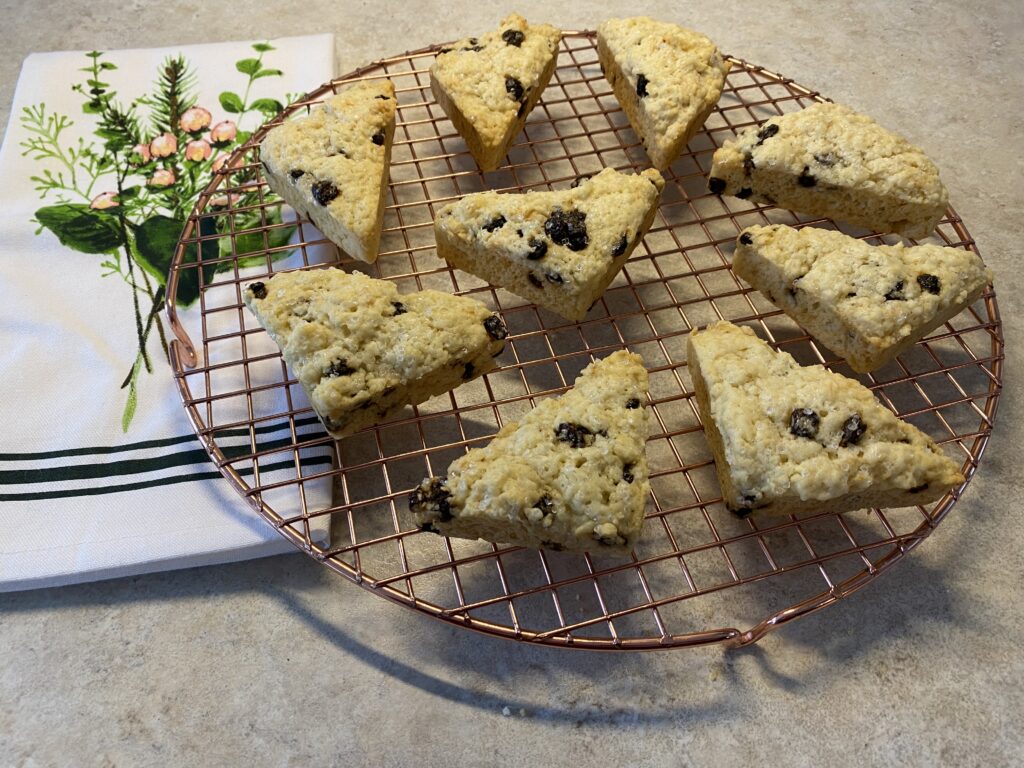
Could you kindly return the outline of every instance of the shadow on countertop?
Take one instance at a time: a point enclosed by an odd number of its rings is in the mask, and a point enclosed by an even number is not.
[[[397,681],[446,701],[494,713],[524,711],[541,720],[573,724],[602,724],[630,727],[669,722],[697,723],[710,719],[742,717],[755,693],[806,694],[828,687],[858,659],[882,659],[884,668],[900,664],[899,641],[905,638],[924,653],[930,636],[954,625],[970,630],[986,623],[985,606],[966,597],[960,587],[964,567],[984,567],[985,538],[999,532],[996,519],[962,539],[939,563],[914,553],[863,591],[826,610],[784,628],[752,648],[733,650],[710,648],[670,651],[656,654],[576,652],[487,637],[417,615],[366,596],[308,558],[288,555],[229,565],[156,574],[62,588],[0,595],[0,621],[40,611],[101,611],[134,604],[172,605],[219,599],[254,599],[257,608],[291,615],[340,653]],[[978,515],[994,515],[988,500],[974,499]],[[341,674],[345,665],[330,665]]]

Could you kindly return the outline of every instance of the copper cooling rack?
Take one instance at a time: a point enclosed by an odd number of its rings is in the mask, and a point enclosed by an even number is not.
[[[431,222],[440,205],[474,191],[561,188],[604,167],[640,170],[647,158],[600,72],[592,32],[565,34],[556,73],[501,169],[482,175],[430,93],[428,71],[438,47],[387,58],[327,84],[286,109],[282,119],[300,113],[353,80],[390,77],[398,94],[398,119],[381,257],[372,267],[345,260],[306,220],[296,220],[265,187],[258,162],[258,144],[269,126],[255,133],[210,184],[196,206],[176,251],[169,287],[172,361],[186,411],[215,464],[245,500],[291,542],[327,566],[378,595],[458,625],[500,636],[560,646],[593,649],[648,649],[719,643],[747,645],[790,620],[831,605],[867,584],[928,537],[965,489],[956,489],[931,507],[816,514],[797,518],[737,518],[724,510],[684,358],[688,330],[721,318],[753,325],[760,335],[805,363],[823,363],[867,384],[889,408],[924,430],[961,461],[969,483],[991,432],[1001,382],[1003,343],[996,299],[992,292],[892,364],[870,376],[857,376],[728,269],[735,236],[746,225],[771,222],[832,227],[836,224],[705,192],[713,149],[742,129],[824,98],[782,76],[735,58],[718,108],[670,171],[656,223],[611,287],[583,322],[574,325],[447,265],[435,255]],[[655,428],[648,444],[652,489],[640,544],[628,557],[530,551],[419,533],[407,510],[406,495],[423,476],[444,473],[449,462],[531,408],[538,399],[564,391],[588,362],[623,347],[642,354],[651,375],[651,411]],[[328,262],[397,282],[402,291],[432,288],[474,297],[502,313],[511,333],[498,370],[403,414],[400,418],[335,443],[319,426],[299,386],[240,299],[244,284],[279,269],[315,266]],[[951,208],[931,240],[977,251],[964,224]],[[185,279],[200,287],[196,308],[176,312],[173,299]],[[334,504],[315,509],[310,487],[333,483]],[[332,543],[322,546],[312,532],[328,518]],[[893,241],[872,232],[844,230],[875,242]],[[256,211],[262,226],[236,229]],[[276,236],[294,227],[289,244]]]

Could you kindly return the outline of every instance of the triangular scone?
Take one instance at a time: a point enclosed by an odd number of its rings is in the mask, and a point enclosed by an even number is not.
[[[704,330],[692,332],[688,340],[688,363],[705,432],[713,452],[726,507],[742,515],[752,511],[790,513],[818,509],[840,512],[864,508],[919,505],[933,501],[964,480],[958,468],[926,435],[898,418],[878,402],[867,387],[819,366],[800,367],[786,352],[775,351],[748,329],[722,321]]]
[[[511,194],[488,192],[470,194],[440,210],[434,224],[438,254],[457,267],[538,304],[570,320],[580,321],[614,278],[653,222],[664,180],[657,171],[649,169],[638,175],[619,173],[608,168],[570,190]]]
[[[661,22],[645,17],[610,19],[600,24],[597,31],[597,50],[602,69],[634,130],[642,140],[653,165],[660,170],[667,169],[703,124],[719,99],[731,64],[724,60],[714,43],[703,35],[671,23]]]
[[[433,95],[464,140],[480,168],[485,171],[495,170],[504,158],[514,138],[520,131],[554,72],[561,32],[548,24],[529,25],[523,17],[512,13],[501,22],[500,27],[479,37],[465,38],[441,50],[430,69],[430,82]]]
[[[393,82],[384,79],[354,83],[327,100],[306,117],[284,123],[272,129],[262,141],[260,154],[269,186],[298,212],[309,217],[321,232],[354,259],[372,263],[377,259],[382,225],[392,142],[394,134],[396,101]]]
[[[874,246],[836,231],[775,225],[749,227],[739,236],[733,261],[734,271],[840,356],[857,372],[866,373],[884,365],[976,300],[992,279],[981,259],[971,251],[934,245],[906,246],[902,244]]]
[[[649,487],[645,445],[649,429],[647,410],[648,375],[640,357],[622,350],[588,366],[565,395],[542,401],[519,422],[506,425],[487,446],[471,450],[449,465],[447,478],[427,478],[409,497],[410,508],[419,527],[444,535],[540,548],[580,551],[629,549],[635,544],[640,532]]]
[[[282,351],[284,359],[308,395],[311,404],[332,437],[338,438],[386,420],[407,405],[420,403],[495,368],[493,357],[502,351],[507,333],[502,319],[477,301],[429,290],[400,295],[393,283],[334,268],[279,273],[265,281],[249,283],[242,294],[245,302]]]
[[[911,238],[922,238],[930,234],[946,211],[949,197],[934,163],[919,149],[902,137],[883,128],[871,118],[839,104],[819,103],[797,112],[774,117],[728,141],[714,153],[709,181],[710,192],[732,195],[809,214],[837,219],[882,232],[893,232]]]

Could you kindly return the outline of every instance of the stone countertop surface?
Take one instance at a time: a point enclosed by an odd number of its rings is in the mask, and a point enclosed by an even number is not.
[[[994,271],[1009,353],[997,426],[980,470],[952,514],[926,543],[877,582],[838,605],[783,628],[751,649],[598,654],[531,647],[453,628],[380,600],[300,554],[0,597],[0,765],[270,765],[703,764],[1008,766],[1024,764],[1024,611],[1020,594],[1024,544],[1017,484],[1024,461],[1020,349],[1022,313],[1019,224],[1024,218],[1024,9],[1016,2],[957,0],[839,4],[734,0],[730,3],[580,2],[565,6],[522,0],[513,9],[567,29],[593,28],[605,16],[647,14],[698,28],[731,52],[873,114],[913,139],[938,161],[956,206]],[[158,46],[331,31],[336,34],[339,74],[378,57],[490,28],[506,9],[480,3],[306,2],[18,2],[3,0],[0,33],[0,124],[6,124],[21,60],[33,51]]]

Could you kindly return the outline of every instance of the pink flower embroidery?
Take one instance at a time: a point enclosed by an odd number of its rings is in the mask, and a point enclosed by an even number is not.
[[[210,144],[206,140],[199,139],[188,142],[185,148],[185,158],[191,161],[200,162],[209,158],[212,151]]]
[[[178,145],[176,137],[170,133],[164,133],[151,141],[149,148],[153,157],[166,157],[176,153]]]
[[[104,192],[94,198],[90,204],[90,208],[98,210],[108,209],[119,206],[116,192]]]
[[[140,165],[149,162],[152,157],[149,145],[144,143],[141,143],[134,146],[132,150],[133,154],[138,156],[140,159],[135,162]]]
[[[210,132],[210,140],[215,144],[225,143],[234,140],[237,134],[237,126],[233,121],[225,120],[214,125]]]
[[[210,112],[204,108],[200,107],[192,107],[184,112],[179,119],[179,125],[182,130],[189,133],[197,133],[209,126],[212,120],[212,116]]]
[[[210,199],[210,205],[214,207],[228,207],[229,205],[233,205],[240,199],[240,195],[233,193],[220,195]]]
[[[149,182],[149,186],[164,187],[174,184],[176,178],[172,169],[157,169],[150,178]]]

